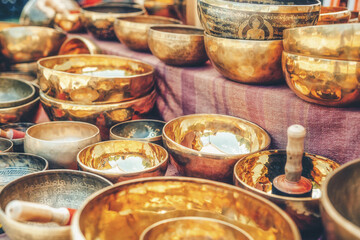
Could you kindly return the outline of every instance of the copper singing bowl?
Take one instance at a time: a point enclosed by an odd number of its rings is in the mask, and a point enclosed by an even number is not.
[[[55,26],[59,27],[63,30],[70,33],[71,32],[79,32],[83,31],[84,27],[81,21],[80,16],[80,11],[71,11],[66,14],[62,13],[56,13],[55,17],[54,18],[54,22]]]
[[[12,152],[13,150],[13,142],[11,140],[4,138],[0,137],[0,153],[7,152]]]
[[[35,95],[35,87],[30,83],[25,80],[16,79],[8,78],[0,78],[0,108],[9,108],[19,106],[27,103],[34,99]]]
[[[0,32],[0,44],[1,52],[10,62],[17,63],[32,62],[44,57],[56,55],[61,45],[66,39],[66,35],[62,32],[51,28],[43,27],[27,26],[22,27],[15,27],[7,28],[1,31]]]
[[[152,54],[168,65],[183,66],[191,66],[204,64],[208,59],[204,44],[204,34],[202,29],[190,26],[182,25],[166,25],[162,26],[151,26],[148,35],[148,44]]]
[[[322,6],[320,12],[319,20],[318,21],[317,25],[335,24],[342,23],[348,23],[350,19],[351,15],[351,11],[348,8],[344,7],[326,7]]]
[[[290,218],[274,204],[254,194],[227,184],[202,179],[179,177],[158,177],[126,181],[106,189],[95,194],[78,210],[73,219],[72,230],[73,239],[82,240],[99,239],[104,240],[111,239],[138,240],[142,232],[148,227],[156,222],[170,218],[190,216],[206,217],[225,221],[242,229],[255,239],[285,239],[300,240],[300,235],[296,226]]]
[[[58,54],[61,55],[67,55],[86,54],[101,54],[102,52],[101,48],[94,42],[86,38],[79,36],[72,36],[67,39],[62,45],[60,49]]]
[[[151,26],[161,25],[166,24],[181,24],[181,21],[171,18],[162,17],[158,16],[137,16],[135,17],[119,18],[115,20],[114,27],[117,38],[124,44],[131,49],[138,51],[149,51],[148,42],[148,32]]]
[[[253,240],[253,238],[247,233],[238,227],[229,223],[219,220],[210,218],[198,217],[179,217],[177,218],[172,218],[160,221],[148,227],[141,235],[139,240],[158,240],[181,239],[218,240]]]
[[[24,152],[35,154],[46,158],[49,162],[50,168],[60,168],[77,169],[77,164],[76,157],[79,151],[86,146],[101,141],[100,132],[97,127],[89,123],[68,121],[60,122],[54,121],[56,122],[46,122],[35,125],[27,129],[24,144]]]
[[[322,186],[322,196],[320,202],[320,206],[323,224],[324,224],[326,232],[326,238],[329,240],[343,240],[347,239],[358,240],[360,239],[360,201],[359,203],[360,195],[360,158],[347,163],[338,168],[338,169],[328,176]]]
[[[288,85],[297,96],[306,101],[326,106],[330,106],[337,107],[347,105],[359,101],[360,97],[360,92],[358,80],[358,76],[360,69],[360,63],[353,61],[347,61],[310,57],[298,55],[288,53],[284,51],[282,58],[282,66],[285,78]]]
[[[64,55],[46,58],[42,59],[38,61],[38,76],[41,90],[48,95],[63,100],[71,100],[76,103],[83,104],[91,104],[96,102],[97,104],[116,103],[126,101],[144,96],[152,90],[154,85],[154,69],[151,65],[132,59],[122,57],[107,55]]]
[[[293,1],[277,0],[268,0],[264,1],[256,0],[241,0],[237,1],[219,0],[198,0],[198,10],[200,20],[205,30],[209,35],[226,38],[262,40],[282,39],[282,34],[284,29],[304,26],[315,25],[317,22],[320,10],[320,1],[316,0],[297,0]]]
[[[331,160],[321,156],[305,153],[303,157],[303,170],[302,175],[312,181],[313,187],[312,197],[304,197],[300,198],[292,197],[288,197],[272,194],[272,180],[279,175],[285,174],[286,154],[286,150],[271,150],[269,151],[263,151],[252,154],[238,161],[234,168],[234,181],[235,185],[255,193],[273,202],[289,214],[290,217],[294,220],[303,236],[303,237],[320,236],[322,229],[319,206],[319,199],[321,195],[320,188],[327,175],[340,165]]]
[[[288,29],[284,31],[284,41],[283,39],[284,50],[289,53],[297,54],[306,56],[321,57],[340,60],[345,60],[360,61],[360,26],[357,24],[339,24],[341,25],[333,24],[335,25],[330,25],[306,27],[300,28]]]
[[[241,158],[249,154],[269,148],[270,142],[270,137],[265,130],[253,123],[239,118],[224,115],[212,114],[195,114],[176,118],[168,122],[163,129],[163,142],[173,159],[173,163],[182,176],[198,177],[222,181],[231,181],[233,173],[233,168],[236,162]]]
[[[212,36],[205,34],[205,46],[207,54],[213,65],[217,71],[227,78],[238,82],[250,84],[270,84],[277,83],[283,80],[283,75],[281,67],[281,56],[283,49],[282,40],[274,40],[264,41],[248,40],[221,38]]]
[[[85,199],[93,193],[112,184],[107,180],[94,174],[70,170],[49,170],[41,172],[32,173],[19,178],[11,182],[4,187],[0,194],[0,220],[3,228],[10,239],[15,240],[47,240],[51,239],[64,240],[70,239],[70,226],[62,226],[52,223],[37,223],[19,222],[12,219],[5,215],[5,208],[8,203],[13,200],[21,200],[44,204],[57,208],[62,207],[78,209]]]

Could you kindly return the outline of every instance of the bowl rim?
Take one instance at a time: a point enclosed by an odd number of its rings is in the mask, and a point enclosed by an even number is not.
[[[321,11],[320,9],[319,20],[320,18],[321,17],[331,15],[335,15],[348,14],[350,19],[351,13],[350,9],[349,9],[346,7],[336,6],[338,7],[332,6],[321,6],[321,9],[333,9],[337,9],[337,10],[330,12],[325,13],[321,13]]]
[[[52,33],[56,33],[60,35],[61,36],[66,37],[66,32],[62,31],[58,29],[48,27],[44,26],[35,26],[25,25],[21,25],[19,26],[9,27],[4,29],[0,31],[0,35],[4,35],[5,36],[4,34],[13,30],[19,29],[23,29],[23,31],[18,31],[21,32],[21,35],[29,35],[29,31],[24,31],[27,29],[32,29],[36,30],[41,31],[41,32],[46,30],[48,32]],[[27,63],[29,62],[24,62]]]
[[[323,62],[335,62],[344,64],[348,65],[349,64],[358,64],[359,62],[360,61],[350,60],[340,60],[332,58],[328,58],[324,56],[325,57],[308,56],[301,54],[295,53],[291,53],[287,51],[283,50],[282,55],[283,56],[288,57],[288,56],[293,57],[306,59],[310,59],[311,58],[318,61]],[[300,59],[296,59],[297,62]],[[339,24],[337,25],[341,25],[343,24]],[[336,25],[335,23],[334,25]],[[285,79],[285,76],[284,77]]]
[[[40,100],[40,96],[37,96],[37,94],[35,94],[37,97],[30,101],[22,105],[17,106],[9,108],[0,108],[0,113],[2,112],[6,112],[11,111],[18,110],[22,108],[24,108],[36,103],[36,102]]]
[[[15,155],[26,156],[30,156],[35,157],[39,159],[45,163],[45,167],[41,170],[37,171],[38,172],[44,171],[49,169],[49,164],[47,160],[43,157],[35,154],[22,152],[1,152],[0,155],[0,159],[1,159],[3,155]]]
[[[200,38],[201,41],[203,41],[204,33],[204,29],[199,27],[189,25],[179,24],[163,24],[159,25],[150,26],[148,36],[155,34],[164,34],[170,36],[176,36],[176,38],[182,39],[187,38],[185,39],[192,38]],[[193,30],[202,31],[202,33],[196,34],[178,33],[162,31],[160,30],[165,28],[182,29],[189,30],[187,29]],[[154,38],[154,36],[150,37],[153,38]]]
[[[122,16],[132,16],[140,14],[145,14],[146,12],[145,8],[139,4],[135,3],[134,4],[123,2],[113,2],[113,4],[106,3],[102,3],[84,6],[84,7],[80,9],[80,16],[87,18],[91,17],[91,15],[95,15],[98,17],[102,17],[107,18],[114,17],[116,18]],[[91,9],[106,8],[115,8],[120,9],[118,8],[123,8],[126,7],[136,9],[140,11],[129,12],[127,13],[106,12],[91,11],[89,8]]]
[[[205,39],[208,38],[218,39],[224,41],[231,41],[242,42],[246,42],[247,44],[251,43],[256,45],[257,44],[261,43],[270,44],[268,45],[272,44],[277,43],[282,45],[283,41],[283,39],[272,39],[266,40],[253,39],[255,40],[249,39],[244,39],[238,38],[240,39],[230,38],[226,38],[218,36],[216,36],[209,34],[205,31],[204,30],[204,35]]]
[[[116,18],[114,23],[115,25],[119,25],[122,23],[130,24],[143,25],[150,26],[148,25],[154,26],[152,25],[156,25],[159,23],[153,22],[154,23],[148,22],[137,22],[132,20],[140,18],[141,19],[165,20],[169,22],[168,24],[182,24],[184,23],[180,20],[174,18],[161,16],[155,15],[136,15],[138,16],[119,17]]]
[[[59,55],[69,55],[71,54],[66,54],[66,52],[64,52],[63,48],[65,48],[65,46],[73,41],[79,41],[84,44],[90,53],[91,54],[102,54],[102,51],[100,47],[93,41],[84,37],[77,35],[73,35],[75,36],[69,36],[62,44],[59,49],[58,54]],[[37,64],[36,62],[36,66],[38,66]],[[73,53],[72,55],[74,55]]]
[[[28,95],[19,99],[8,102],[4,102],[0,101],[0,108],[9,108],[7,107],[1,107],[2,104],[6,104],[7,103],[11,104],[16,104],[15,106],[11,106],[14,107],[19,106],[31,101],[34,96],[35,96],[36,92],[36,90],[34,86],[30,81],[21,79],[14,77],[1,77],[0,75],[0,82],[3,80],[7,80],[20,82],[24,85],[20,87],[23,89],[23,86],[26,85],[26,86],[30,87],[31,93]],[[17,105],[18,102],[21,105]]]
[[[354,29],[355,31],[357,26],[360,30],[359,25],[351,23],[343,23],[341,24],[335,24],[319,25],[305,26],[301,27],[291,28],[284,29],[283,33],[284,39],[283,37],[284,42],[287,41],[288,36],[290,36],[292,32],[296,32],[304,30],[311,30],[311,33],[316,34],[323,34],[321,33],[325,30],[329,32],[334,28],[338,29],[336,30],[341,30],[345,31],[350,28],[356,28]]]
[[[0,141],[4,142],[8,142],[10,145],[11,146],[3,150],[1,150],[1,153],[5,153],[11,151],[13,148],[14,144],[11,140],[6,138],[0,137]]]

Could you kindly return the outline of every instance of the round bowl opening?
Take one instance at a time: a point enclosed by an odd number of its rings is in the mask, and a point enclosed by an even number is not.
[[[130,121],[122,123],[120,123],[114,126],[110,129],[110,133],[113,138],[129,139],[134,140],[150,140],[154,139],[161,138],[163,128],[166,123],[162,121],[152,120],[133,120],[135,121]]]
[[[34,97],[35,93],[35,89],[33,85],[32,84],[25,81],[21,80],[14,79],[0,78],[0,108],[19,106],[20,105],[26,103],[32,99]]]

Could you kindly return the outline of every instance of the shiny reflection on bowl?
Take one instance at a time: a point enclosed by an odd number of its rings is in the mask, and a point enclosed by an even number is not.
[[[12,152],[13,150],[13,144],[11,140],[5,138],[1,138],[0,136],[0,153],[5,152]]]
[[[18,79],[6,78],[0,78],[0,108],[9,108],[19,106],[27,103],[34,99],[35,93],[35,88],[32,84],[27,81]]]
[[[74,36],[67,38],[67,39],[62,45],[60,48],[58,55],[67,55],[86,54],[100,54],[103,52],[102,51],[98,45],[94,42],[86,38],[79,36]]]

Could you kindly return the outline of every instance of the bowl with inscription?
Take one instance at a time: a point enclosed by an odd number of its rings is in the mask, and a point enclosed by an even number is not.
[[[11,140],[4,138],[0,137],[0,153],[7,152],[12,152],[13,150],[13,142]]]
[[[318,21],[317,25],[335,24],[344,23],[348,23],[350,19],[351,15],[351,11],[348,8],[344,7],[328,7],[322,6],[320,12],[319,20]]]
[[[16,79],[8,78],[0,78],[0,108],[9,108],[19,106],[27,103],[34,99],[35,95],[35,87],[29,82],[25,80]]]
[[[34,125],[35,125],[35,123],[23,122],[16,122],[18,123],[13,123],[5,124],[0,126],[0,129],[3,130],[8,131],[6,130],[12,129],[23,132],[25,133],[28,128]],[[22,138],[11,139],[14,145],[14,151],[17,152],[23,152],[24,150],[23,146],[24,142],[24,137]]]

